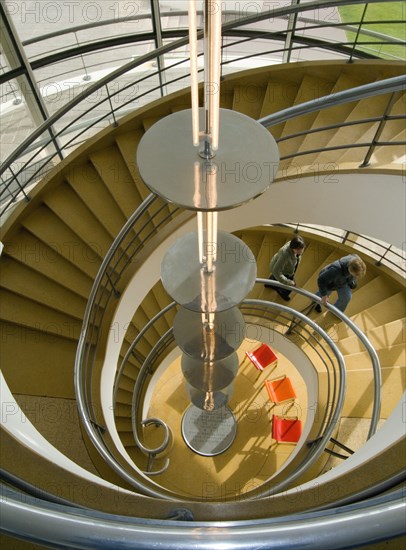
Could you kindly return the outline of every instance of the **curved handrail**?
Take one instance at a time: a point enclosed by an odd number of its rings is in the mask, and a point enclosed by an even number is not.
[[[6,160],[0,168],[0,175],[11,166],[11,164],[25,152],[29,146],[65,114],[87,97],[96,91],[105,86],[110,82],[130,70],[146,62],[171,51],[187,43],[187,37],[172,42],[134,60],[113,71],[84,90],[75,98],[65,105],[40,126],[26,139],[22,142]],[[250,23],[266,19],[270,16],[277,17],[292,14],[301,11],[307,11],[317,6],[317,8],[335,6],[337,2],[332,2],[326,0],[323,2],[311,2],[304,4],[280,8],[252,16],[243,17],[239,20],[230,22],[223,25],[224,32]],[[354,4],[361,3],[359,0],[343,0],[340,4]],[[28,184],[20,186],[22,191]],[[113,94],[101,102],[106,101],[115,94]],[[36,174],[32,174],[30,181],[34,178]],[[12,182],[18,177],[13,175]],[[32,157],[25,166],[32,161],[34,157]],[[26,168],[22,167],[19,171],[19,173]],[[373,2],[378,2],[381,0],[373,0]],[[44,145],[39,152],[43,151]],[[113,113],[117,109],[112,109]]]
[[[349,89],[324,96],[315,100],[308,101],[285,109],[278,112],[259,119],[258,122],[267,127],[269,127],[286,121],[292,118],[323,109],[339,105],[351,101],[356,101],[370,97],[374,95],[379,95],[391,92],[395,92],[404,90],[406,85],[406,76],[402,75],[371,83]]]
[[[291,118],[344,103],[390,92],[402,91],[406,83],[406,77],[399,76],[364,85],[330,95],[288,108],[272,115],[259,119],[260,123],[267,127],[283,122]],[[64,106],[39,127],[14,151],[0,168],[0,175],[6,170],[35,139],[39,137],[54,123],[79,102],[78,96],[68,104]],[[15,179],[17,181],[18,176],[35,157],[39,153],[37,152],[20,169],[0,192],[1,197]],[[33,173],[24,185],[18,183],[19,192],[24,190],[36,176],[40,172],[44,169],[45,164],[41,163],[40,167]],[[93,90],[91,86],[85,90],[81,96],[87,97],[98,88],[99,81]],[[3,208],[3,214],[13,202],[14,198]],[[327,148],[322,147],[309,152],[321,152]],[[40,149],[41,152],[51,140],[50,138]],[[133,68],[135,62],[131,62],[125,66]],[[48,159],[49,163],[57,154],[56,152]],[[152,55],[148,54],[142,57],[144,61]],[[329,149],[339,149],[345,146],[337,146]],[[102,118],[109,116],[107,112]],[[122,68],[117,71],[122,74]],[[345,144],[346,149],[351,145]],[[106,101],[110,98],[106,98],[102,101]],[[308,154],[308,151],[300,154]]]
[[[406,278],[406,267],[403,255],[401,249],[394,249],[393,245],[376,240],[370,237],[356,232],[352,230],[350,232],[343,229],[337,229],[337,231],[345,233],[345,236],[335,232],[324,226],[305,224],[300,222],[295,224],[289,223],[284,223],[270,224],[274,227],[292,228],[296,234],[300,230],[309,232],[314,235],[322,235],[338,242],[359,250],[366,251],[367,255],[372,259],[376,259],[375,266],[386,265],[395,271],[398,270]],[[359,238],[382,250],[380,252],[367,245],[359,241]],[[397,262],[387,258],[387,253],[391,253]],[[356,238],[351,238],[349,234],[354,236]]]
[[[147,448],[141,441],[138,432],[138,410],[140,403],[140,395],[144,380],[146,376],[150,371],[151,364],[157,353],[157,348],[163,343],[168,344],[167,339],[172,330],[171,328],[168,332],[161,336],[160,340],[152,349],[146,358],[138,374],[135,384],[132,401],[132,410],[131,414],[133,435],[137,446],[146,454],[154,456],[163,452],[166,450],[169,444],[170,436],[170,430],[166,423],[161,419],[155,419],[159,425],[163,427],[165,431],[165,436],[163,441],[157,448],[153,449]],[[142,420],[140,423],[144,425],[150,423],[151,419],[147,418]],[[160,318],[165,314],[163,313],[158,317]]]
[[[368,440],[376,431],[380,416],[382,393],[382,376],[379,358],[375,349],[361,329],[347,316],[333,305],[328,303],[322,305],[352,329],[354,333],[362,343],[370,357],[372,365],[374,377],[374,397],[373,408],[371,418],[371,422],[368,434]],[[316,295],[302,288],[288,286],[276,281],[268,279],[257,279],[256,282],[264,284],[266,283],[279,288],[284,288],[288,290],[293,290],[298,293],[321,305],[321,299]]]
[[[90,341],[93,341],[92,311],[96,304],[96,295],[103,279],[109,270],[113,273],[118,273],[117,266],[120,260],[116,255],[119,248],[123,248],[122,243],[140,217],[157,198],[151,194],[134,213],[125,225],[111,247],[109,252],[105,258],[97,275],[91,292],[86,310],[75,363],[75,383],[79,412],[84,422],[86,430],[92,440],[97,439],[96,447],[105,459],[110,462],[110,454],[99,439],[100,433],[95,425],[87,405],[86,396],[88,392],[87,385],[87,379],[81,372],[81,366],[86,357],[87,363],[89,347],[87,343],[90,329]],[[374,409],[370,433],[374,433],[379,417],[379,410],[380,402],[378,398],[380,386],[375,391]],[[314,445],[312,449],[314,453],[322,452],[322,445],[330,438],[326,438]],[[306,295],[312,299],[319,299],[305,290],[295,288],[296,292]],[[114,283],[108,275],[106,283],[111,287],[110,295],[114,290]],[[380,374],[379,363],[375,354],[374,370]],[[136,487],[144,492],[145,488],[143,483],[136,481]],[[122,476],[121,467],[116,464],[113,466]],[[120,277],[129,261],[128,259],[118,276]],[[345,320],[345,315],[338,312],[338,316]],[[266,279],[259,279],[261,283],[270,282]],[[128,247],[125,247],[123,254],[128,254]],[[275,281],[275,286],[284,286]],[[113,258],[117,263],[110,265]],[[157,494],[156,489],[152,488],[153,494]],[[354,324],[355,331],[361,333]],[[148,487],[145,494],[150,494]],[[328,305],[334,312],[335,308]],[[149,454],[150,450],[144,449]],[[375,378],[378,382],[381,378]],[[131,254],[130,259],[134,256]],[[126,478],[128,481],[128,473]]]
[[[308,324],[322,339],[331,350],[339,369],[338,377],[334,374],[334,384],[338,384],[338,389],[333,400],[331,411],[325,411],[324,430],[320,429],[321,434],[308,450],[306,455],[301,461],[298,466],[281,481],[272,484],[272,488],[256,489],[247,492],[238,498],[245,500],[264,498],[278,493],[289,486],[303,474],[317,459],[321,455],[329,441],[332,433],[336,427],[341,414],[344,401],[346,385],[346,375],[344,359],[340,351],[329,335],[314,322],[302,313],[280,304],[261,300],[246,299],[242,302],[244,307],[257,306],[262,310],[274,310],[298,319],[302,322]],[[175,342],[172,327],[156,342],[145,361],[137,377],[133,393],[132,410],[133,433],[138,446],[140,443],[137,431],[139,421],[137,412],[140,405],[140,399],[146,375],[152,373],[151,368],[154,361],[160,360],[160,350],[165,350],[171,343]],[[260,487],[266,487],[270,482],[271,477]],[[178,499],[182,500],[185,498],[177,494]],[[320,346],[320,340],[316,341]]]
[[[117,25],[123,23],[145,19],[151,19],[153,14],[149,13],[140,13],[135,16],[118,17],[111,19],[106,19],[89,23],[77,25],[49,33],[42,34],[22,41],[23,46],[35,44],[51,39],[57,38],[66,34],[76,33],[81,31],[103,26]],[[335,26],[339,26],[351,31],[357,30],[357,28],[349,23],[340,23],[323,25],[324,21],[299,16],[296,20],[306,23],[315,23],[316,28]],[[272,15],[277,18],[286,19],[291,15],[299,13],[303,10],[303,6],[293,5],[289,11],[284,8],[276,8],[272,10]],[[395,38],[376,31],[361,28],[359,33],[380,38],[394,38],[398,44],[404,44],[404,41]],[[178,9],[169,11],[160,11],[160,17],[174,17],[187,16],[189,11]],[[222,15],[226,18],[235,15],[241,15],[241,10],[233,10],[226,7],[222,11]],[[250,5],[248,5],[246,11],[246,17],[250,17]],[[262,19],[270,18],[268,11]],[[258,15],[258,10],[253,10],[252,14]],[[203,12],[198,10],[197,14],[201,16]],[[382,0],[375,0],[376,2],[381,4]],[[301,30],[296,27],[295,31]],[[353,5],[357,2],[351,2]],[[337,2],[334,3],[337,7]]]
[[[147,519],[109,514],[90,510],[71,509],[61,505],[49,503],[21,494],[2,485],[2,492],[5,496],[0,502],[4,530],[6,534],[34,542],[58,546],[70,544],[79,549],[113,548],[134,549],[134,540],[139,549],[151,548],[151,542],[168,550],[203,550],[209,547],[213,550],[222,550],[226,548],[243,548],[247,550],[267,549],[271,547],[292,550],[305,547],[322,550],[326,548],[337,549],[367,545],[383,539],[388,540],[404,535],[404,517],[406,510],[406,503],[401,489],[365,501],[333,508],[319,512],[309,512],[264,520],[218,521],[214,524],[200,521],[180,521],[160,519]]]
[[[328,334],[313,321],[303,314],[283,305],[267,302],[269,301],[247,299],[242,303],[243,308],[253,306],[257,306],[260,311],[265,308],[267,312],[270,308],[286,314],[288,313],[299,319],[299,322],[305,323],[323,339],[332,350],[339,366],[339,391],[333,398],[334,408],[330,411],[325,411],[326,428],[323,433],[320,427],[320,434],[312,443],[309,453],[295,469],[291,474],[281,481],[273,485],[271,489],[254,490],[248,493],[243,498],[265,498],[275,494],[287,488],[304,473],[317,459],[326,447],[337,424],[341,414],[345,395],[345,365],[341,353]],[[343,313],[332,305],[327,304],[326,309],[332,312],[352,330],[364,345],[370,357],[372,363],[374,376],[374,400],[371,421],[367,439],[375,433],[379,416],[381,401],[381,376],[379,360],[375,350],[363,332]],[[132,418],[134,437],[137,444],[143,450],[137,431],[139,421],[137,415],[140,404],[140,399],[146,375],[152,373],[151,368],[153,361],[159,357],[159,350],[164,342],[164,349],[173,341],[172,330],[171,328],[158,341],[152,349],[142,366],[138,374],[133,393],[132,408]],[[177,304],[173,302],[153,317],[140,332],[130,346],[125,358],[121,363],[114,390],[116,394],[126,361],[145,334],[164,314]],[[321,304],[321,299],[313,293],[297,287],[292,288],[279,282],[258,278],[255,282],[262,284],[266,283],[276,287],[292,290],[308,298],[315,303]],[[259,316],[257,311],[248,315]],[[172,340],[168,341],[168,336],[172,337]],[[270,480],[264,482],[264,487]],[[250,494],[255,492],[255,497]]]
[[[117,246],[112,246],[105,257],[97,274],[91,290],[85,312],[75,360],[74,373],[75,390],[79,414],[87,433],[98,451],[104,459],[121,477],[127,481],[143,494],[164,498],[171,498],[171,496],[163,496],[161,491],[157,493],[153,486],[149,486],[130,475],[116,460],[112,460],[110,452],[101,438],[97,423],[92,418],[93,414],[89,408],[87,395],[89,391],[87,379],[83,377],[82,365],[85,359],[88,360],[88,332],[90,327],[90,341],[93,341],[93,329],[92,316],[97,305],[96,297],[99,287],[103,288],[102,281],[108,271],[110,263],[115,259],[115,255],[122,241],[130,232],[136,222],[148,208],[158,198],[151,193],[126,222],[116,239]],[[111,280],[108,276],[106,284],[111,286]],[[110,294],[114,291],[113,287]]]

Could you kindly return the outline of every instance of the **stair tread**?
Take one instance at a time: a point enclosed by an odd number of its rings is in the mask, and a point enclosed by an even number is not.
[[[82,318],[86,305],[86,300],[68,289],[60,285],[55,281],[10,258],[5,256],[2,260],[1,278],[2,286],[8,290],[21,296],[26,296],[33,300],[58,311],[62,312],[66,312],[69,317]],[[27,280],[30,280],[30,287],[27,286]]]
[[[234,89],[232,109],[237,112],[239,112],[251,117],[256,120],[260,117],[262,104],[265,96],[266,91],[265,87],[261,87],[253,84],[246,84],[244,85],[236,85]]]
[[[82,320],[74,317],[70,317],[66,312],[62,312],[48,307],[38,302],[31,300],[25,296],[11,292],[3,288],[0,293],[2,302],[0,310],[0,318],[12,324],[21,326],[21,335],[27,334],[32,330],[44,335],[47,334],[54,334],[77,341],[80,335]]]
[[[62,219],[65,224],[72,228],[75,233],[85,242],[92,243],[93,252],[95,257],[103,258],[107,252],[111,245],[112,241],[111,237],[103,226],[93,215],[89,207],[82,202],[70,186],[66,184],[59,187],[54,191],[47,193],[44,201],[55,214]]]
[[[23,220],[23,226],[26,228],[42,242],[47,243],[62,256],[81,270],[93,280],[98,272],[99,263],[95,261],[95,253],[93,249],[75,233],[66,224],[44,205],[42,205]]]
[[[126,218],[127,220],[142,201],[140,199],[145,197],[147,193],[143,185],[136,185],[140,181],[135,181],[118,147],[114,146],[102,150],[102,151],[91,153],[90,158],[92,163],[107,187],[114,194],[114,198]],[[136,151],[134,148],[133,155],[135,160]]]
[[[103,224],[113,238],[116,236],[126,221],[125,216],[116,203],[112,192],[105,186],[103,181],[93,166],[89,163],[88,165],[82,166],[77,170],[73,170],[69,173],[67,178],[70,184],[81,198],[85,204],[92,204],[92,211]]]
[[[406,342],[406,318],[397,319],[380,326],[368,330],[364,333],[375,349],[384,349],[392,345],[398,344]],[[348,336],[339,340],[338,345],[344,354],[356,353],[365,349],[363,345],[355,335],[348,335]]]
[[[39,240],[31,234],[23,229],[19,233],[14,239],[18,241],[18,245],[12,247],[9,242],[4,253],[18,262],[22,263],[37,272],[52,280],[57,281],[62,286],[87,299],[92,285],[92,280],[74,265],[58,253],[58,250]]]
[[[403,318],[405,315],[405,291],[400,291],[382,300],[378,303],[357,313],[351,317],[352,321],[364,332],[378,325],[383,325],[397,319]],[[342,322],[336,328],[337,334],[339,338],[343,338],[349,335],[349,331]]]

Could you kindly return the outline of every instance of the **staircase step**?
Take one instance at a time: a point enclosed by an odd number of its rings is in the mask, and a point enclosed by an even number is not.
[[[132,391],[128,391],[124,389],[123,388],[120,383],[120,386],[117,392],[116,397],[116,405],[123,404],[131,405],[132,401],[132,395],[133,395]]]
[[[233,103],[232,108],[233,110],[244,114],[256,120],[260,117],[262,104],[265,96],[266,91],[265,87],[261,87],[251,84],[247,84],[245,85],[236,85],[234,88]]]
[[[136,188],[134,192],[137,191],[137,195],[136,202],[139,203],[149,194],[149,192],[139,175],[136,160],[136,152],[139,143],[144,134],[143,130],[135,130],[133,131],[124,133],[116,136],[116,144],[131,176]]]
[[[335,82],[326,81],[308,74],[305,74],[302,81],[293,105],[302,103],[322,97],[329,94],[333,88]],[[317,112],[313,112],[293,119],[286,122],[282,132],[281,137],[285,137],[292,134],[312,128],[313,124],[317,117]],[[281,157],[295,153],[299,150],[305,136],[293,138],[286,141],[279,142],[280,152]]]
[[[142,123],[143,121],[143,127],[146,132],[149,128],[150,128],[158,121],[163,117],[159,116],[152,116],[150,117],[144,117]]]
[[[128,392],[133,392],[135,383],[135,378],[131,378],[127,375],[127,371],[125,374],[123,373],[120,380],[120,388]]]
[[[44,205],[43,204],[23,220],[23,226],[34,235],[42,242],[47,244],[61,256],[73,264],[84,273],[93,280],[97,274],[100,262],[98,257],[93,249],[75,233],[57,216],[48,208]],[[21,250],[21,254],[23,254],[20,243],[15,246]]]
[[[133,192],[135,200],[135,187],[138,198],[138,202],[132,205],[132,212],[152,193],[144,183],[139,173],[136,162],[136,153],[139,142],[142,136],[140,132],[131,132],[117,136],[116,139],[117,146],[119,150],[133,181]],[[159,224],[166,220],[169,215],[170,218],[177,209],[174,205],[169,205],[160,199],[150,206],[148,210],[150,216],[155,227],[159,226]],[[122,198],[125,200],[125,193]]]
[[[161,311],[161,309],[158,304],[152,292],[149,292],[145,299],[144,299],[141,306],[149,320],[153,318],[157,314]],[[161,336],[167,331],[169,327],[167,322],[165,318],[162,317],[154,323],[155,330],[156,330],[159,336]]]
[[[396,163],[402,170],[404,166],[405,151],[406,149],[406,130],[403,128],[398,134],[394,136],[390,141],[401,143],[393,146],[380,146],[376,148],[371,158],[370,164],[374,166],[387,167],[393,167]],[[384,141],[384,139],[380,137],[380,141]]]
[[[367,369],[361,370],[349,370],[347,378],[347,387],[348,389],[343,409],[343,416],[365,418],[371,417],[372,412],[373,380],[371,371]],[[406,384],[405,380],[406,376],[405,367],[390,366],[381,368],[382,376],[382,398],[380,418],[388,418],[399,401],[402,397]]]
[[[367,331],[366,336],[377,351],[378,350],[388,348],[389,346],[401,344],[406,342],[406,318],[398,319]],[[365,349],[363,345],[355,335],[340,340],[338,343],[340,350],[346,355],[361,352]]]
[[[397,319],[401,319],[405,317],[405,300],[406,296],[403,290],[392,295],[387,298],[376,303],[374,305],[359,312],[352,317],[352,321],[363,331],[366,332],[380,325],[384,325]],[[342,339],[352,336],[352,333],[345,327],[343,323],[339,323],[336,327],[337,338]]]
[[[264,117],[267,115],[275,113],[291,106],[294,100],[297,96],[300,84],[294,81],[270,79],[267,86],[260,114],[260,118]],[[269,127],[269,130],[275,139],[279,138],[283,130],[285,123],[280,124]]]
[[[44,338],[48,335],[50,340],[54,334],[75,341],[79,339],[82,324],[82,320],[74,317],[70,317],[66,312],[61,312],[34,301],[26,297],[7,290],[3,288],[1,291],[1,297],[2,305],[0,309],[0,315],[1,319],[13,325],[11,329],[14,333],[20,331],[22,336],[21,341],[23,342],[28,338],[30,334],[37,334]]]
[[[68,322],[71,317],[81,319],[83,315],[86,305],[86,299],[59,284],[54,280],[47,277],[39,273],[7,256],[2,257],[1,276],[2,286],[9,291],[32,300],[57,311],[68,314]],[[29,279],[30,285],[26,285]]]
[[[47,194],[44,201],[51,210],[85,242],[90,244],[95,258],[102,260],[111,246],[112,242],[111,237],[104,227],[95,217],[88,206],[84,204],[69,185],[65,183]]]
[[[142,330],[148,322],[149,318],[141,306],[137,310],[132,320],[132,323],[138,332]],[[160,335],[154,327],[147,330],[143,338],[147,341],[152,348],[157,342],[160,336]]]
[[[144,186],[135,184],[134,179],[126,163],[121,154],[119,147],[112,146],[97,152],[91,153],[90,158],[92,163],[106,186],[114,196],[114,200],[116,201],[124,215],[127,220],[140,204],[140,199],[145,197],[147,193]],[[136,148],[132,152],[135,161]]]
[[[127,450],[132,447],[136,447],[136,444],[134,439],[134,435],[132,431],[119,431],[119,435],[120,439]]]
[[[115,188],[109,190],[92,164],[89,163],[69,172],[67,179],[72,187],[85,204],[91,204],[93,213],[109,232],[110,236],[114,239],[126,221],[126,217],[117,205],[114,195]]]
[[[132,421],[131,417],[118,417],[115,422],[116,424],[117,429],[119,433],[120,434],[124,432],[131,432],[132,434]]]
[[[5,253],[14,260],[22,263],[38,273],[45,276],[86,299],[87,299],[92,285],[92,279],[86,275],[81,271],[72,263],[59,254],[57,250],[45,243],[40,241],[30,233],[22,229],[14,239],[18,239],[18,246],[7,246]]]
[[[359,312],[369,308],[376,303],[380,303],[384,299],[391,296],[392,294],[396,293],[396,287],[394,287],[390,280],[382,276],[378,276],[368,282],[358,286],[358,288],[353,291],[353,295],[350,303],[346,311],[347,316],[352,316]]]
[[[393,366],[405,366],[406,348],[403,342],[402,344],[397,344],[381,349],[376,350],[381,366],[381,368]],[[354,370],[368,368],[371,363],[367,352],[362,351],[347,355],[346,355],[345,359],[347,370]]]
[[[31,330],[27,331],[25,327],[21,327],[1,322],[3,338],[2,343],[2,371],[12,393],[32,395],[60,397],[71,399],[75,399],[73,370],[77,346],[76,341],[56,335],[44,334],[39,330]]]
[[[140,362],[145,360],[145,359],[150,352],[152,347],[147,338],[142,338],[137,344],[132,357],[127,368],[129,368],[132,373],[133,371],[133,363],[138,370],[141,365]],[[120,352],[120,353],[123,358],[126,354],[129,348],[139,333],[139,331],[133,323],[131,323],[127,328],[125,336]]]
[[[320,110],[313,123],[313,128],[319,128],[330,125],[339,124],[349,116],[354,107],[356,102],[352,102],[326,109]],[[322,147],[333,140],[337,129],[333,129],[310,134],[303,139],[300,150],[311,150]],[[351,76],[343,72],[338,77],[331,92],[333,94],[362,84],[362,82],[352,75]]]

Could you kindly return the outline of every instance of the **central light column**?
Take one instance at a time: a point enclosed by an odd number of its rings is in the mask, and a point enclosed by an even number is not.
[[[264,127],[245,115],[219,107],[220,95],[221,0],[204,0],[204,51],[205,67],[203,93],[205,106],[199,108],[198,99],[196,20],[196,2],[190,0],[189,7],[191,63],[191,89],[192,109],[175,113],[155,123],[143,137],[137,150],[137,161],[142,179],[151,190],[166,200],[197,213],[197,230],[180,238],[166,253],[161,266],[162,283],[169,295],[181,306],[174,320],[174,337],[183,353],[181,364],[191,402],[183,418],[182,431],[186,443],[197,453],[207,455],[219,454],[231,445],[236,431],[236,420],[227,405],[233,389],[233,382],[238,370],[238,357],[236,351],[244,336],[244,321],[238,306],[253,287],[256,276],[255,256],[243,241],[218,229],[218,212],[238,206],[262,194],[272,182],[279,163],[279,156],[275,140]]]

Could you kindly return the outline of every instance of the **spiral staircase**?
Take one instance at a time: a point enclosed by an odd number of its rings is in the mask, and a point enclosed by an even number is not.
[[[187,89],[157,101],[122,119],[118,127],[103,130],[58,165],[31,193],[31,201],[18,204],[2,226],[1,286],[2,373],[16,401],[5,410],[10,418],[24,413],[36,428],[75,462],[106,482],[102,484],[56,465],[20,442],[3,429],[2,468],[45,491],[55,493],[62,499],[107,513],[143,518],[177,519],[177,508],[188,509],[196,521],[254,520],[310,511],[334,501],[346,501],[354,491],[366,491],[369,486],[399,474],[403,466],[404,438],[382,450],[363,464],[320,486],[313,479],[336,465],[328,453],[321,454],[310,478],[302,477],[298,483],[299,499],[283,493],[272,496],[272,510],[260,500],[240,502],[241,488],[252,481],[259,485],[269,475],[271,457],[274,474],[293,450],[282,446],[274,447],[266,436],[256,448],[231,448],[227,457],[232,467],[222,470],[214,459],[215,478],[208,478],[204,462],[193,461],[192,453],[180,444],[179,434],[174,433],[170,448],[153,466],[158,470],[169,456],[169,466],[163,474],[151,478],[155,483],[182,495],[180,502],[140,495],[108,465],[94,449],[84,428],[79,438],[75,408],[74,365],[88,298],[98,271],[115,238],[149,194],[140,177],[135,160],[137,146],[146,130],[160,118],[190,106]],[[158,199],[151,203],[141,219],[127,232],[136,253],[120,246],[129,267],[121,273],[119,265],[108,274],[113,296],[103,294],[95,311],[89,348],[96,348],[90,392],[95,412],[94,423],[104,432],[103,404],[99,389],[106,347],[112,334],[120,344],[118,367],[125,358],[125,364],[115,398],[115,426],[122,446],[140,470],[148,473],[148,460],[134,442],[131,426],[132,393],[143,362],[162,336],[171,328],[175,311],[171,309],[156,322],[132,353],[127,352],[144,325],[172,302],[160,283],[155,253],[191,226],[191,215]],[[281,197],[305,177],[320,178],[316,185],[329,187],[341,174],[362,175],[399,175],[404,147],[404,120],[388,119],[379,140],[388,144],[375,149],[369,166],[359,167],[380,124],[375,120],[345,127],[341,123],[377,118],[388,108],[389,94],[313,112],[268,128],[277,140],[282,160],[274,185]],[[365,84],[403,74],[403,63],[368,60],[347,64],[343,62],[308,62],[257,69],[223,77],[220,106],[260,119],[297,104]],[[405,390],[405,294],[403,278],[383,265],[375,265],[366,253],[360,253],[368,265],[367,275],[355,293],[346,314],[364,332],[378,353],[383,381],[380,426],[392,415]],[[373,378],[366,351],[345,323],[324,313],[311,317],[329,332],[345,359],[348,389],[335,437],[355,451],[364,446],[366,426],[372,411]],[[267,222],[239,208],[225,216],[225,224],[255,252],[259,278],[267,278],[270,256],[291,237],[292,229],[275,224],[293,221],[270,215]],[[177,424],[186,404],[179,390],[178,366],[173,344],[166,349],[168,367],[148,395],[150,412]],[[299,286],[314,293],[319,269],[353,248],[302,230],[307,246],[298,276]],[[264,375],[258,377],[245,366],[241,373],[241,389],[235,393],[242,398],[249,383],[264,412],[262,429],[266,430],[270,412],[263,386]],[[214,481],[221,487],[230,479],[239,490],[229,490],[225,499],[220,492],[201,499],[201,483]],[[249,298],[281,303],[275,292],[257,283]],[[129,323],[121,324],[114,315],[124,296],[132,303]],[[405,95],[399,92],[390,103],[390,115],[402,115]],[[288,305],[300,311],[307,306],[306,298],[297,293]],[[32,545],[3,536],[7,548],[28,548]],[[272,189],[253,203],[265,205],[272,201]],[[303,204],[303,221],[309,221],[310,205]],[[73,445],[67,448],[63,433],[71,434]],[[285,369],[293,369],[288,360],[281,359]],[[297,345],[305,349],[307,343],[299,338]],[[285,202],[294,201],[291,194],[285,194]],[[70,414],[60,414],[64,405]],[[348,149],[349,142],[360,146]],[[328,123],[328,129],[315,132]],[[305,388],[301,403],[306,403]]]

